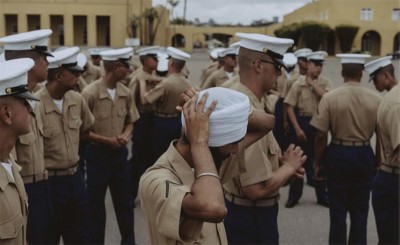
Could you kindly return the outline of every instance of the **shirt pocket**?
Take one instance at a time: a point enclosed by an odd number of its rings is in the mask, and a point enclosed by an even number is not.
[[[21,230],[24,224],[24,220],[23,216],[21,212],[18,212],[17,214],[9,219],[4,221],[0,220],[0,239],[12,239],[17,237]]]
[[[124,106],[123,108],[119,108],[117,112],[117,115],[120,117],[125,117],[127,114],[127,110]]]
[[[20,136],[19,139],[20,144],[28,146],[32,144],[34,142],[35,138],[34,134],[31,131],[30,133],[23,135]]]
[[[104,120],[110,118],[111,114],[110,111],[98,111],[96,114],[95,112],[96,116],[96,120]]]
[[[76,144],[79,142],[80,130],[79,130],[82,123],[82,119],[77,116],[70,118],[68,122],[69,133],[71,137],[72,142],[70,143],[75,144]]]

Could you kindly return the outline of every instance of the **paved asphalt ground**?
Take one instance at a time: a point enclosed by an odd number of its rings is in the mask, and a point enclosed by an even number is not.
[[[287,199],[288,187],[285,187],[280,190],[281,196],[278,220],[280,237],[280,244],[328,244],[329,222],[329,210],[322,206],[316,204],[316,198],[313,189],[305,184],[303,195],[298,205],[291,209],[285,208],[284,205]],[[106,244],[120,244],[120,236],[110,196],[108,193],[106,200],[107,215],[106,234]],[[199,84],[198,80],[200,76],[201,70],[208,62],[208,56],[205,51],[193,52],[191,60],[187,63],[190,73],[189,79],[195,84]],[[135,226],[136,244],[150,244],[147,230],[147,226],[138,200],[136,200],[135,217]],[[341,85],[343,80],[340,75],[341,66],[340,61],[336,58],[330,56],[325,63],[323,70],[323,76],[327,77],[333,82],[333,86],[337,87]],[[375,222],[372,206],[370,204],[370,209],[368,223],[368,236],[367,240],[369,244],[377,244],[378,241]],[[362,84],[374,90],[373,84],[368,83],[368,75],[364,74]],[[372,141],[373,147],[375,143],[374,137]],[[395,66],[399,67],[398,62]]]

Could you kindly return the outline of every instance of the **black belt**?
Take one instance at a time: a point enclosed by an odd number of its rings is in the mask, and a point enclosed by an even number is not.
[[[72,168],[57,170],[47,169],[48,171],[48,176],[70,176],[74,175],[77,171],[78,168],[76,164],[75,166],[71,167]]]
[[[225,199],[237,205],[246,206],[260,206],[258,207],[267,206],[272,206],[278,203],[279,199],[280,199],[280,195],[278,194],[274,196],[259,200],[255,200],[255,201],[248,199],[240,197],[233,195],[228,192],[224,191],[224,195]]]
[[[383,163],[380,167],[380,168],[382,171],[394,174],[400,175],[400,171],[399,167],[391,166],[384,164]]]
[[[36,174],[34,175],[22,176],[22,177],[24,184],[29,184],[37,182],[48,179],[48,173],[46,169],[43,173]]]
[[[154,115],[158,117],[165,118],[172,118],[177,117],[181,114],[179,113],[167,114],[155,112]]]
[[[336,139],[332,139],[331,142],[332,143],[337,145],[346,146],[358,146],[356,147],[364,146],[368,146],[370,145],[370,141],[349,141]]]

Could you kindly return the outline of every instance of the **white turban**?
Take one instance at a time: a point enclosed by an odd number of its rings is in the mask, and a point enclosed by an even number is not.
[[[205,103],[204,110],[206,110],[215,99],[217,102],[216,108],[212,112],[209,119],[209,141],[208,145],[211,147],[217,147],[236,142],[244,138],[247,130],[248,119],[251,106],[250,107],[250,102],[248,97],[242,93],[233,90],[220,87],[215,87],[200,91],[196,106],[206,91],[209,95]],[[183,112],[181,118],[183,127],[185,122],[185,121]]]

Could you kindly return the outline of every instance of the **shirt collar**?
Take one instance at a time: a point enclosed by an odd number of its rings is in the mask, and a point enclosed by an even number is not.
[[[191,186],[195,180],[194,175],[192,169],[175,147],[176,143],[177,144],[178,140],[173,140],[175,141],[172,141],[167,151],[167,157],[169,162],[173,169],[177,172],[179,177],[184,185],[188,185]]]

